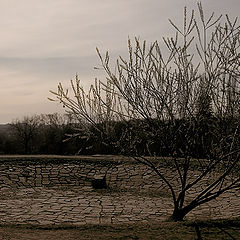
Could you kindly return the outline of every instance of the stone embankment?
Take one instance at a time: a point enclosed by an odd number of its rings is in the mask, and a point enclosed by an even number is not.
[[[74,224],[101,224],[137,222],[160,221],[166,220],[171,213],[173,207],[171,201],[170,196],[163,183],[158,176],[145,166],[138,164],[126,158],[113,156],[73,157],[24,156],[0,157],[0,224],[61,224],[65,223]],[[188,216],[189,219],[204,218],[222,218],[235,217],[239,216],[240,208],[239,192],[236,191],[233,195],[223,195],[218,201],[214,201],[204,205],[191,212]],[[94,180],[103,180],[105,176],[108,189],[94,189],[92,184]],[[166,168],[167,175],[177,183],[173,176],[170,168]]]

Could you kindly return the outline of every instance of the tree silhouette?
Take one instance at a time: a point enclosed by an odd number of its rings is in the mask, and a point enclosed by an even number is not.
[[[172,197],[174,208],[170,219],[176,221],[182,220],[191,211],[197,207],[216,198],[222,194],[238,187],[240,179],[238,174],[240,153],[239,136],[240,85],[239,81],[240,39],[240,29],[236,19],[232,21],[226,15],[225,22],[222,16],[215,18],[214,13],[206,19],[201,3],[198,3],[198,16],[193,10],[188,16],[186,7],[184,11],[184,23],[182,29],[169,20],[176,32],[175,36],[170,38],[164,38],[165,49],[156,41],[148,46],[145,40],[141,43],[139,39],[135,39],[134,44],[129,38],[128,43],[129,60],[119,57],[113,70],[110,65],[110,57],[107,51],[104,57],[97,48],[101,64],[107,76],[106,81],[96,80],[88,92],[84,90],[78,77],[71,84],[73,95],[59,83],[57,92],[51,91],[55,98],[50,100],[59,101],[67,110],[78,118],[85,132],[89,132],[89,128],[94,128],[101,133],[102,140],[108,139],[108,144],[122,147],[122,153],[129,156],[152,169],[166,185]],[[108,138],[118,122],[122,122],[127,126],[118,139]],[[167,151],[167,157],[156,157],[156,146],[160,148],[160,152]],[[139,151],[143,146],[152,158],[146,157],[146,151]]]

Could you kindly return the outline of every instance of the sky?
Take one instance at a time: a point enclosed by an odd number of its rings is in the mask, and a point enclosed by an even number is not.
[[[161,42],[163,37],[173,36],[174,32],[169,23],[169,18],[178,25],[182,23],[184,5],[190,10],[197,9],[197,1],[190,0],[73,0],[0,0],[0,120],[0,124],[9,123],[16,119],[20,119],[24,116],[30,116],[35,114],[63,112],[61,105],[55,102],[50,102],[47,98],[52,96],[49,90],[55,91],[60,81],[66,88],[70,87],[69,82],[78,74],[83,86],[87,88],[96,78],[104,78],[104,73],[93,68],[100,64],[96,51],[97,46],[103,54],[107,49],[114,61],[114,57],[127,55],[127,39],[137,37],[150,43],[156,40]],[[217,14],[227,14],[231,17],[239,17],[240,9],[240,0],[201,0],[207,15],[214,11]]]

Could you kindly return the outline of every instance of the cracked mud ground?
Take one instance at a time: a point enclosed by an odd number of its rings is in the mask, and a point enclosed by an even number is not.
[[[140,222],[142,223],[150,221],[155,222],[166,220],[171,213],[172,209],[171,200],[166,197],[140,195],[129,192],[113,192],[105,190],[95,191],[91,187],[75,188],[56,188],[37,187],[33,188],[2,189],[0,197],[0,224],[36,224],[40,225],[59,224],[72,224],[76,225],[89,224],[118,224],[130,222],[135,223]],[[237,217],[240,210],[239,197],[223,195],[218,201],[212,202],[203,206],[198,208],[188,215],[188,219],[222,218]]]
[[[18,160],[16,156],[9,158],[3,158],[0,167],[0,225],[17,224],[52,225],[71,224],[75,225],[96,224],[111,224],[161,222],[167,219],[171,214],[173,209],[171,197],[163,188],[163,183],[145,167],[128,162],[116,162],[116,157],[104,156],[105,160],[101,163],[102,157],[96,160],[96,156],[86,160],[79,159],[51,158],[48,159],[36,157],[30,157],[24,159],[20,156]],[[233,193],[228,193],[224,194],[217,199],[201,206],[193,210],[187,215],[187,219],[209,219],[230,218],[239,217],[240,209],[240,194],[238,189]],[[108,172],[107,177],[109,189],[105,190],[94,190],[91,185],[91,179],[106,174],[108,167],[105,163],[113,165],[112,170]],[[169,169],[165,169],[169,172],[169,178],[176,180]],[[199,186],[200,190],[205,186]]]

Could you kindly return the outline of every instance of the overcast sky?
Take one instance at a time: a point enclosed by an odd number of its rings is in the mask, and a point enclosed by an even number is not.
[[[190,0],[73,0],[0,0],[0,89],[0,123],[6,123],[26,115],[61,112],[61,105],[47,101],[47,97],[52,97],[48,90],[56,90],[58,82],[62,82],[65,86],[69,86],[69,81],[78,73],[84,86],[89,85],[95,77],[102,76],[100,72],[93,69],[99,63],[95,48],[99,47],[101,51],[109,50],[111,56],[126,55],[128,35],[131,39],[136,36],[149,41],[161,40],[163,36],[168,36],[173,33],[168,22],[168,17],[177,23],[182,23],[183,7],[196,8],[198,1]],[[238,17],[240,10],[240,0],[206,0],[201,2],[207,12],[226,13],[233,17]]]

